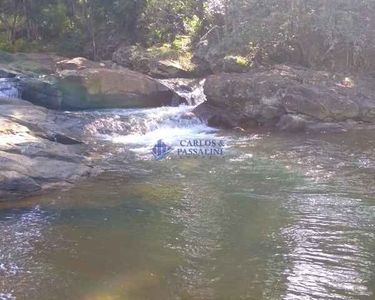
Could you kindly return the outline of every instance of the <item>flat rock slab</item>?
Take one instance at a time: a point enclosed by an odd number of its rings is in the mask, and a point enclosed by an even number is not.
[[[0,164],[1,168],[0,179],[0,201],[6,201],[50,189],[70,186],[82,178],[93,174],[94,170],[89,159],[83,155],[84,145],[78,138],[72,138],[61,132],[61,126],[54,123],[56,113],[18,99],[0,98]]]

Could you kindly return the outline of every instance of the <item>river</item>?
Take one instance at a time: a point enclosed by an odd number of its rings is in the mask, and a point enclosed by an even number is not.
[[[270,132],[245,133],[212,129],[193,117],[185,117],[193,107],[183,107],[134,110],[107,110],[95,112],[99,120],[92,129],[97,136],[96,144],[108,150],[102,155],[106,172],[99,176],[82,182],[69,191],[57,191],[18,202],[0,203],[0,300],[53,300],[80,299],[84,300],[205,299],[262,300],[375,299],[375,130],[361,130],[330,134],[293,134]],[[162,161],[153,160],[150,150],[159,138],[172,146],[182,139],[220,139],[226,142],[225,156],[212,158],[204,157],[182,159],[173,153]],[[110,125],[112,130],[103,130]]]

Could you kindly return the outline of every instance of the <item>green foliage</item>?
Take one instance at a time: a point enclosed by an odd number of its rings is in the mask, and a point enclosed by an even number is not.
[[[40,33],[44,40],[53,40],[57,37],[61,37],[66,31],[70,31],[72,28],[68,17],[66,13],[65,7],[62,3],[58,2],[54,4],[47,5],[40,10],[39,17],[41,21],[39,28]]]
[[[21,52],[37,52],[41,50],[41,46],[35,41],[30,42],[24,39],[19,39],[12,43],[6,38],[8,37],[4,37],[4,34],[0,34],[0,51],[4,51],[12,53]]]
[[[246,58],[238,56],[236,58],[235,56],[236,62],[237,64],[241,66],[246,67],[248,66],[248,60],[247,62]]]
[[[184,21],[185,27],[187,32],[191,37],[195,37],[197,34],[202,25],[202,22],[197,15],[194,15],[190,18],[185,18]]]
[[[171,43],[176,50],[186,47],[186,43],[180,36],[188,35],[193,36],[197,34],[202,23],[201,16],[205,1],[199,0],[1,0],[0,13],[0,49],[13,52],[22,51],[54,51],[67,55],[78,55],[87,50],[87,44],[91,47],[94,53],[98,52],[100,47],[107,47],[108,39],[115,37],[119,40],[125,40],[132,43],[139,42],[149,46],[165,43]]]
[[[11,52],[11,44],[9,40],[8,41],[8,36],[6,32],[2,32],[1,34],[0,32],[0,51],[2,51]]]
[[[215,52],[223,57],[232,53],[250,56],[262,52],[262,56],[267,56],[279,62],[295,58],[295,62],[311,66],[325,65],[328,61],[333,67],[341,55],[341,65],[346,63],[348,70],[357,69],[365,69],[371,63],[369,55],[370,51],[375,48],[375,23],[373,19],[375,12],[375,2],[371,0],[356,1],[338,0],[323,1],[319,0],[288,0],[284,1],[274,0],[219,0],[215,2],[215,11],[220,11],[220,18],[215,13],[210,16],[211,26],[215,25],[219,27],[222,32],[218,42],[214,42]]]
[[[200,5],[198,6],[199,0],[148,0],[141,18],[141,26],[142,32],[145,32],[145,36],[143,40],[144,43],[151,46],[157,43],[166,42],[170,43],[174,41],[178,35],[185,35],[194,36],[201,25],[201,19],[198,17]]]
[[[193,55],[189,48],[181,47],[180,48],[172,45],[168,43],[166,43],[160,46],[155,46],[148,49],[147,54],[148,52],[148,57],[157,60],[168,61],[172,61],[179,64],[183,69],[188,70],[193,70],[195,66],[191,62]]]
[[[71,57],[83,56],[82,55],[85,44],[88,40],[80,34],[78,33],[74,33],[74,32],[62,36],[58,41],[54,41],[53,43],[49,44],[47,48],[52,52],[54,52],[59,55]]]
[[[182,50],[184,51],[189,49],[190,43],[191,41],[189,36],[187,36],[177,35],[172,43],[172,49],[177,50]]]
[[[321,50],[317,51],[312,61],[325,60],[335,51],[346,50],[352,61],[360,60],[362,65],[366,58],[366,51],[375,47],[375,23],[373,19],[375,12],[375,0],[331,0],[327,1],[317,0],[177,0],[0,0],[0,49],[11,52],[50,51],[69,56],[91,56],[96,59],[103,53],[108,53],[102,48],[115,47],[122,42],[162,49],[164,44],[169,44],[169,53],[177,52],[182,57],[190,56],[191,49],[210,28],[217,27],[220,33],[217,39],[214,51],[217,55],[224,57],[230,55],[250,56],[249,52],[256,52],[267,44],[267,54],[283,44],[290,46],[291,41],[301,40],[310,34],[319,34],[322,40],[306,44],[312,49],[315,44],[322,43]],[[246,63],[240,59],[237,64]]]

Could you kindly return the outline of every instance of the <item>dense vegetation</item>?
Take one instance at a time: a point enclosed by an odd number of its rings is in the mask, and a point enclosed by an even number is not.
[[[199,24],[199,18],[203,18],[204,8],[204,1],[198,0],[171,1],[167,0],[0,0],[0,46],[1,50],[19,51],[40,50],[50,50],[72,55],[81,54],[89,47],[93,58],[97,56],[101,46],[100,41],[106,46],[108,38],[115,38],[117,42],[121,40],[130,44],[137,43],[148,45],[163,42],[173,42],[178,34],[193,34]]]
[[[182,39],[188,37],[192,48],[196,47],[200,39],[211,29],[215,29],[216,40],[214,44],[216,54],[225,56],[233,53],[242,55],[257,62],[272,59],[277,61],[289,60],[312,67],[319,65],[336,65],[338,60],[349,70],[364,70],[369,68],[372,50],[375,42],[375,1],[369,0],[241,0],[0,0],[0,50],[15,51],[51,51],[70,56],[80,55],[96,59],[108,59],[119,44],[140,44],[147,47],[168,43],[178,48]]]

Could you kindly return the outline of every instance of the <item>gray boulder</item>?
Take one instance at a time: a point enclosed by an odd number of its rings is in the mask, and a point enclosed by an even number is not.
[[[35,106],[28,102],[19,99],[5,98],[0,98],[0,161],[1,165],[0,184],[0,201],[5,201],[41,192],[47,189],[69,187],[82,178],[89,176],[95,173],[89,161],[83,154],[84,146],[78,137],[55,122],[56,117],[55,113],[44,108]]]
[[[95,69],[67,70],[60,72],[59,89],[63,92],[62,108],[73,109],[113,108],[157,107],[186,103],[186,100],[180,97],[170,89],[158,81],[147,76],[130,70],[114,70],[106,68]]]
[[[21,94],[21,98],[30,102],[36,105],[42,106],[51,109],[57,109],[61,108],[63,99],[62,94],[59,90],[56,85],[36,78],[25,77],[17,81],[17,88]]]
[[[375,98],[373,88],[369,82],[374,80],[370,78],[354,78],[355,84],[351,86],[345,85],[345,79],[328,73],[289,67],[290,66],[276,66],[272,68],[253,70],[244,74],[228,74],[214,75],[207,78],[204,88],[208,103],[203,103],[195,109],[195,113],[203,119],[216,126],[237,127],[247,127],[263,125],[276,127],[282,130],[291,130],[312,128],[314,124],[336,124],[354,121],[359,122],[375,122]],[[327,126],[334,128],[338,126]]]

